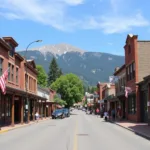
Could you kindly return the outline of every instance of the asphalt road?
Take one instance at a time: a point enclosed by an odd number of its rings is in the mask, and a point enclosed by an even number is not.
[[[71,116],[71,117],[63,119],[51,120],[46,121],[29,126],[10,131],[2,134],[0,134],[0,150],[150,150],[150,141],[147,140],[133,133],[114,124],[108,122],[104,122],[103,119],[97,117],[93,115],[86,115],[85,112],[75,110]]]

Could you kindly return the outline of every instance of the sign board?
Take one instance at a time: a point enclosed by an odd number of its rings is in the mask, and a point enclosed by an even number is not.
[[[95,93],[94,98],[98,98],[100,96],[96,94]]]
[[[150,101],[148,101],[147,104],[147,106],[150,106]]]

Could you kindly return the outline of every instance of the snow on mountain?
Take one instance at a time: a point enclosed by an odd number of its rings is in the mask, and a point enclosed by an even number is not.
[[[57,55],[61,56],[59,55],[65,54],[69,52],[80,52],[78,53],[83,54],[85,52],[87,51],[85,51],[75,47],[68,44],[57,44],[53,45],[47,45],[40,47],[30,49],[34,51],[36,50],[40,51],[44,56],[46,56],[48,52],[49,52],[55,55],[56,56]]]

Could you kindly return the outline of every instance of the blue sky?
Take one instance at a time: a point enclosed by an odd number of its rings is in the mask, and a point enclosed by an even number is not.
[[[12,36],[19,44],[17,50],[23,50],[30,42],[38,39],[42,39],[44,41],[41,43],[37,43],[31,46],[36,47],[49,44],[67,43],[88,51],[103,52],[115,54],[120,55],[124,55],[124,51],[123,46],[124,46],[127,34],[131,33],[134,34],[138,34],[140,40],[150,40],[150,14],[149,10],[150,2],[149,0],[144,1],[138,0],[0,0],[0,37],[7,36]]]

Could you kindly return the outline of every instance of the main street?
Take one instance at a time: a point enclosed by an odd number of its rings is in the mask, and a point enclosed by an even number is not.
[[[108,122],[102,121],[104,120],[93,115],[86,115],[85,112],[74,110],[72,115],[68,118],[62,119],[50,120],[28,126],[10,131],[5,133],[0,134],[0,149],[3,150],[128,150],[126,149],[133,150],[150,150],[150,141],[147,140],[129,131],[114,124]]]

